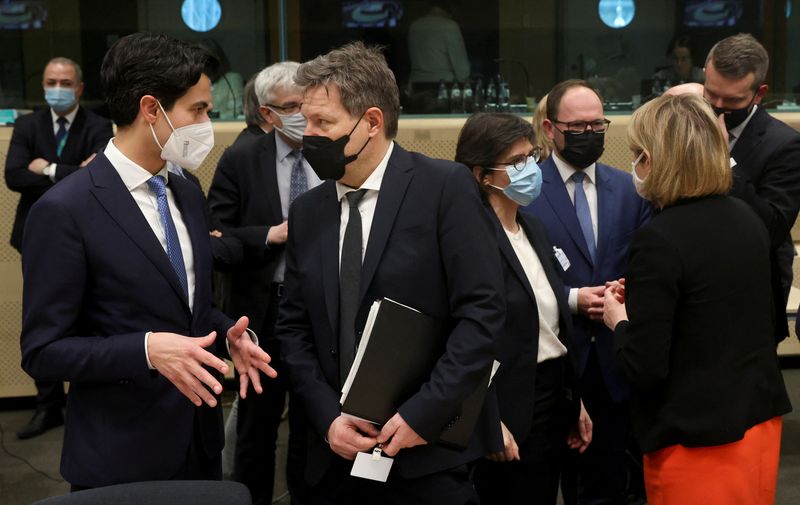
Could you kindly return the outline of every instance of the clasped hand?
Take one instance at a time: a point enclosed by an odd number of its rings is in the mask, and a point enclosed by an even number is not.
[[[204,403],[214,408],[217,404],[215,396],[222,393],[222,385],[203,365],[213,368],[223,375],[228,372],[228,366],[223,360],[206,350],[216,339],[216,331],[202,337],[196,338],[165,332],[154,332],[150,334],[147,344],[148,357],[154,368],[176,386],[178,390],[194,404],[199,407]],[[241,317],[227,332],[228,343],[232,360],[239,375],[241,397],[245,398],[248,386],[252,382],[255,391],[260,394],[263,390],[260,379],[259,370],[271,378],[277,377],[277,372],[269,366],[270,356],[253,342],[246,333],[248,322],[247,317]]]
[[[402,449],[428,443],[414,431],[397,412],[379,431],[376,426],[366,421],[350,417],[342,414],[332,422],[328,430],[327,439],[332,450],[341,457],[352,461],[358,452],[368,451],[378,444],[383,444],[383,452],[386,456],[393,457]]]

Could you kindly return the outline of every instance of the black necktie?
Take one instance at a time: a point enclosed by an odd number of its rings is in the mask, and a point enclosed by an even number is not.
[[[57,156],[60,157],[66,142],[66,137],[68,132],[66,128],[68,121],[65,117],[59,117],[56,121],[58,125],[58,129],[55,135],[55,141],[57,149]]]
[[[356,343],[355,330],[355,319],[358,309],[361,266],[362,266],[362,225],[358,204],[367,190],[362,189],[345,194],[349,204],[349,218],[342,245],[340,269],[339,300],[339,362],[341,383],[344,384],[355,356]]]

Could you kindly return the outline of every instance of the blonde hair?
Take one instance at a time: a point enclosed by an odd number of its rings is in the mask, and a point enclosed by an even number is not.
[[[664,95],[649,102],[634,112],[627,130],[629,148],[637,155],[642,152],[650,159],[651,169],[641,189],[642,196],[659,208],[672,204],[679,199],[726,193],[731,189],[732,180],[727,143],[717,119],[710,106],[702,97],[692,94],[674,96]]]
[[[543,122],[546,117],[547,111],[547,95],[544,95],[533,112],[532,120],[535,142],[535,147],[540,148],[540,160],[544,160],[550,156],[554,148],[553,142],[546,134],[543,127]]]

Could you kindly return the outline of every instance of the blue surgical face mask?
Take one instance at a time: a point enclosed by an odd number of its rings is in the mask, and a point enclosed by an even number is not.
[[[528,156],[522,169],[516,169],[513,165],[502,168],[490,168],[490,170],[502,170],[507,172],[510,182],[504,189],[490,184],[490,186],[502,191],[509,199],[521,206],[526,206],[533,202],[540,194],[542,183],[542,174],[534,156]]]
[[[74,106],[76,102],[75,90],[73,88],[61,87],[45,87],[44,92],[45,99],[49,106],[57,113],[65,112]]]

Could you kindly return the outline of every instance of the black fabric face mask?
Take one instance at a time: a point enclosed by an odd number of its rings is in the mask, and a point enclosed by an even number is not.
[[[728,131],[735,128],[744,122],[752,111],[752,106],[755,96],[746,107],[738,109],[727,109],[715,107],[712,107],[715,115],[725,114],[723,118]]]
[[[344,176],[346,165],[356,160],[369,142],[371,137],[365,143],[358,152],[352,155],[345,156],[344,151],[345,147],[349,142],[351,135],[363,117],[363,113],[350,132],[335,140],[324,136],[303,136],[303,155],[319,178],[323,180],[329,179],[338,180]]]
[[[581,169],[585,168],[597,161],[604,151],[604,133],[597,133],[593,131],[588,131],[577,135],[566,132],[562,132],[564,139],[564,148],[560,152],[561,157],[571,165],[576,168]]]

